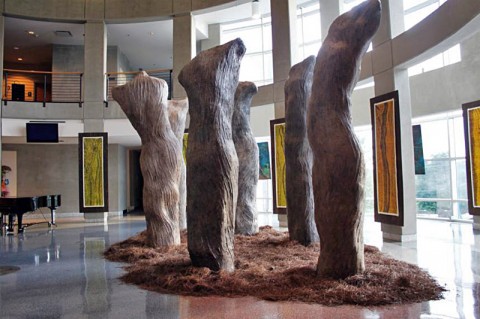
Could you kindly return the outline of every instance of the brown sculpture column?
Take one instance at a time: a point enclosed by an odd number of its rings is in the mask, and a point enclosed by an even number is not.
[[[169,121],[173,132],[179,141],[180,145],[184,144],[183,143],[183,137],[185,129],[186,120],[188,112],[188,99],[183,99],[179,100],[172,100],[168,101]],[[183,159],[182,149],[180,149],[180,155],[182,159],[180,166],[179,195],[179,226],[180,230],[186,229],[186,167],[185,163]]]
[[[343,278],[364,271],[363,219],[364,167],[363,155],[351,124],[350,97],[357,80],[361,61],[371,39],[379,26],[381,11],[379,0],[367,0],[335,20],[331,26],[317,57],[314,73],[311,97],[308,110],[308,135],[314,158],[312,174],[315,206],[315,219],[321,239],[320,243],[321,247],[317,270],[318,275],[322,277]]]
[[[312,184],[312,153],[307,135],[307,121],[306,117],[308,100],[311,94],[313,71],[315,64],[315,56],[311,56],[292,67],[289,73],[289,77],[285,84],[285,102],[286,112],[285,119],[286,123],[285,132],[286,189],[288,227],[290,239],[298,241],[301,244],[306,246],[314,242],[318,242],[319,238],[314,217],[314,202]]]
[[[234,254],[233,249],[235,212],[238,188],[238,160],[232,138],[232,119],[235,93],[238,83],[240,62],[245,52],[245,46],[239,38],[225,44],[202,52],[183,68],[179,75],[179,81],[186,90],[189,101],[190,115],[189,138],[187,152],[187,213],[188,249],[193,265],[217,270],[222,269],[228,271],[234,271]]]
[[[235,97],[235,103],[233,115],[233,139],[238,158],[239,164],[238,195],[235,222],[235,233],[246,235],[252,235],[258,232],[258,226],[256,206],[256,191],[259,173],[259,155],[258,146],[253,135],[250,125],[250,112],[251,102],[254,94],[258,92],[256,85],[252,82],[240,82],[236,90]]]
[[[141,169],[144,180],[143,197],[143,204],[147,225],[147,244],[153,247],[176,245],[180,243],[180,236],[178,218],[178,211],[179,197],[178,186],[180,177],[181,153],[181,145],[171,128],[168,116],[167,104],[168,88],[166,81],[148,76],[145,72],[142,72],[129,83],[112,89],[112,96],[117,101],[140,136],[142,141],[140,160]]]

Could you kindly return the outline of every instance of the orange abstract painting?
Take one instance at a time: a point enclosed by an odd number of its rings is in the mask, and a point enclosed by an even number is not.
[[[470,154],[471,176],[471,186],[473,198],[473,207],[480,207],[480,107],[468,109],[468,120],[469,130],[468,130],[470,142]]]
[[[376,169],[377,201],[378,213],[399,216],[397,180],[396,157],[395,115],[394,100],[392,99],[375,104],[374,108],[375,116],[375,141]]]

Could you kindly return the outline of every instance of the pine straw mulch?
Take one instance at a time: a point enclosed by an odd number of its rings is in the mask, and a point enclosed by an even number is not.
[[[127,283],[135,284],[145,289],[158,292],[194,296],[226,296],[231,297],[252,296],[271,301],[297,301],[330,305],[353,304],[367,306],[420,302],[441,299],[445,290],[426,272],[416,266],[388,257],[373,246],[365,246],[365,257],[366,269],[363,274],[352,276],[343,280],[321,279],[316,277],[315,271],[318,258],[319,244],[305,247],[289,239],[288,233],[278,232],[269,227],[262,227],[260,232],[253,236],[235,236],[235,271],[231,273],[220,271],[216,272],[206,268],[196,268],[191,265],[186,243],[186,233],[182,233],[182,244],[168,249],[153,249],[145,245],[145,236],[143,232],[124,241],[113,245],[105,251],[105,256],[108,260],[130,263],[125,268],[127,272],[121,279]]]

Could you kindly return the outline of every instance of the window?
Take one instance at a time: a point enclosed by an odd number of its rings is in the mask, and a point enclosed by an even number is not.
[[[465,150],[463,124],[463,119],[460,112],[455,112],[432,117],[414,120],[413,123],[421,125],[425,166],[425,175],[416,175],[415,179],[417,203],[417,215],[422,216],[427,216],[454,219],[469,219],[467,200]]]
[[[310,55],[317,55],[321,45],[321,31],[320,10],[320,6],[318,2],[304,6],[299,6],[297,9],[297,32],[298,50],[296,56],[297,62],[301,62]]]
[[[404,0],[404,16],[405,30],[409,29],[424,19],[433,12],[440,6],[448,0]]]
[[[241,38],[247,49],[246,53],[242,60],[239,79],[241,81],[252,81],[258,86],[269,84],[273,83],[273,68],[272,45],[271,17],[264,17],[260,19],[241,21],[222,25],[221,30],[221,42],[225,43],[236,38]]]
[[[441,68],[445,66],[461,62],[461,55],[460,44],[457,44],[449,49],[427,60],[412,67],[408,68],[408,75],[411,76],[417,75],[426,72]]]
[[[372,128],[369,124],[368,126],[355,127],[354,130],[357,137],[364,156],[365,168],[365,177],[364,200],[364,211],[367,216],[373,216],[374,210],[374,197],[373,164],[372,132]]]

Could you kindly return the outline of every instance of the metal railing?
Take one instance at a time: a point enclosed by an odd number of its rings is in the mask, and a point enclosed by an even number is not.
[[[130,72],[110,72],[106,73],[107,100],[112,101],[111,89],[116,86],[123,85],[127,83],[133,79],[140,71],[132,71]],[[171,99],[172,93],[172,70],[168,69],[156,69],[152,70],[144,70],[150,76],[162,79],[166,81],[169,89],[168,94],[168,99]],[[108,106],[108,101],[105,105]]]
[[[38,71],[15,70],[11,69],[4,69],[3,75],[2,98],[6,106],[8,101],[41,102],[45,108],[46,103],[78,103],[81,108],[82,104],[82,85],[83,73],[79,72],[60,72]]]

